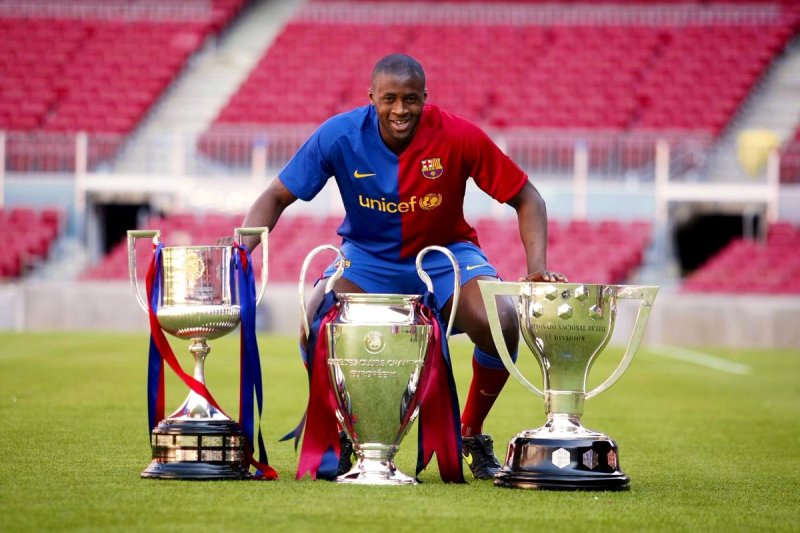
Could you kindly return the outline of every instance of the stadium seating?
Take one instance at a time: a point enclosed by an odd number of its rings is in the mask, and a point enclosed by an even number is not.
[[[759,4],[774,7],[779,15],[765,20],[687,19],[685,4],[704,6],[704,2],[674,1],[657,5],[658,9],[638,22],[614,22],[614,16],[593,20],[592,9],[621,8],[614,3],[595,5],[564,2],[580,22],[555,24],[548,18],[516,20],[503,14],[503,10],[526,9],[537,2],[516,2],[499,6],[466,1],[461,11],[455,4],[433,10],[413,1],[399,16],[394,4],[362,2],[318,2],[310,2],[310,15],[301,11],[283,30],[198,143],[200,150],[214,159],[235,165],[237,152],[250,147],[257,136],[268,138],[270,143],[284,143],[281,128],[315,126],[333,114],[367,102],[368,74],[375,60],[388,52],[406,52],[418,58],[426,68],[430,101],[469,118],[507,138],[506,149],[531,169],[543,168],[523,145],[528,142],[523,135],[517,142],[515,131],[577,132],[585,138],[597,133],[614,145],[624,140],[626,147],[597,148],[589,164],[595,169],[613,158],[613,171],[619,173],[651,164],[655,134],[681,139],[694,136],[704,143],[720,136],[763,73],[798,27],[800,11],[776,2]],[[649,146],[628,139],[649,138]],[[272,163],[282,166],[282,151]],[[624,2],[646,7],[648,2]],[[447,8],[453,10],[452,20],[447,19]],[[589,13],[581,20],[580,9]]]
[[[25,206],[17,206],[12,208],[0,209],[0,240],[3,244],[0,248],[0,279],[15,279],[23,276],[30,267],[47,258],[51,248],[61,231],[63,213],[57,208],[46,208],[39,210]]]
[[[720,134],[763,71],[791,34],[790,22],[775,24],[670,26],[664,25],[617,26],[608,24],[573,26],[466,24],[441,25],[417,24],[395,25],[389,34],[380,25],[342,24],[296,20],[289,23],[215,121],[220,124],[318,123],[332,114],[366,102],[367,74],[375,59],[391,51],[409,52],[427,65],[430,100],[484,124],[495,127],[578,128],[621,130],[640,129],[675,129]]]
[[[797,251],[800,247],[800,227],[784,222],[772,224],[768,229],[766,240],[762,242],[737,238],[733,240],[721,251],[687,277],[682,286],[682,290],[686,292],[746,294],[751,293],[784,294],[800,294],[800,255]]]
[[[109,7],[95,4],[96,12],[88,8],[75,15],[69,11],[70,3],[61,4],[62,13],[56,9],[50,16],[33,16],[20,5],[18,13],[6,5],[0,17],[0,97],[0,130],[9,131],[8,170],[66,170],[73,167],[74,156],[39,157],[30,147],[37,146],[42,153],[44,141],[63,139],[65,135],[81,131],[102,136],[116,135],[114,144],[101,138],[99,144],[103,146],[90,155],[90,165],[112,155],[125,136],[133,130],[181,70],[190,54],[197,50],[205,38],[231,20],[245,0],[216,0],[207,15],[198,19],[174,20],[160,15],[172,5],[180,8],[181,0],[173,0],[152,6],[154,17],[147,17],[147,11],[131,11],[136,5],[115,4]]]
[[[800,183],[800,126],[794,133],[793,137],[783,144],[780,150],[781,161],[780,168],[780,174],[781,182],[786,183]]]
[[[549,233],[549,267],[566,273],[570,280],[597,283],[616,283],[625,281],[640,266],[650,239],[650,224],[645,222],[623,222],[605,220],[596,222],[572,221],[568,223],[550,222]],[[296,216],[283,218],[269,237],[269,282],[294,283],[298,281],[303,260],[312,249],[321,244],[338,244],[341,240],[335,233],[340,221],[340,217],[325,217]],[[233,234],[233,228],[241,224],[242,217],[217,214],[196,215],[180,214],[162,218],[153,218],[146,223],[146,228],[162,230],[161,240],[166,245],[207,245],[215,243],[219,237]],[[502,220],[486,218],[478,220],[475,225],[482,246],[504,279],[515,280],[524,275],[525,263],[524,251],[519,240],[519,232],[516,220]],[[110,251],[101,263],[84,272],[82,279],[103,280],[124,279],[128,277],[127,242],[121,242]],[[144,277],[152,256],[152,248],[144,242],[137,250],[137,276]],[[313,264],[309,274],[316,274],[326,261],[330,261],[333,257],[322,255]],[[259,257],[253,257],[258,268]]]

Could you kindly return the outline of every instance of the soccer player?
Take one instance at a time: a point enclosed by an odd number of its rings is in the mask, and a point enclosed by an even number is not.
[[[338,229],[347,266],[334,288],[336,292],[421,294],[426,288],[417,275],[415,260],[419,251],[429,245],[446,246],[456,257],[460,267],[462,285],[453,330],[466,333],[474,344],[473,375],[462,416],[463,453],[475,479],[491,479],[500,466],[494,453],[492,437],[483,433],[483,423],[509,375],[500,359],[491,336],[486,313],[477,280],[499,277],[482,251],[475,230],[464,220],[463,205],[467,180],[470,176],[485,193],[515,208],[527,260],[525,281],[566,282],[564,275],[546,270],[547,219],[545,203],[526,175],[474,123],[427,103],[426,77],[422,66],[410,56],[395,53],[379,59],[372,72],[368,104],[328,119],[309,138],[248,210],[243,226],[273,228],[284,210],[298,198],[309,202],[333,176],[336,181],[345,209],[345,218]],[[445,320],[452,314],[453,270],[444,254],[427,254],[423,267],[433,280],[435,294]],[[516,356],[519,332],[514,305],[510,298],[497,304],[508,351]],[[312,314],[322,300],[325,283],[317,283],[307,307]],[[350,452],[342,451],[340,474],[350,467]],[[259,243],[249,236],[244,243],[251,249]],[[329,277],[336,270],[331,264],[321,277]]]

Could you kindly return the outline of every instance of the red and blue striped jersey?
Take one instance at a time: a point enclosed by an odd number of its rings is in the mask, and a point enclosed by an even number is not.
[[[333,117],[319,127],[280,172],[279,179],[298,198],[309,201],[320,191],[331,176],[335,178],[344,204],[345,217],[337,232],[341,237],[382,258],[395,259],[414,257],[424,246],[469,241],[479,245],[476,232],[464,219],[463,205],[467,180],[471,177],[479,188],[503,204],[520,191],[527,180],[526,174],[498,148],[480,128],[468,120],[430,105],[425,106],[412,143],[398,156],[389,150],[380,137],[376,112],[370,104]]]

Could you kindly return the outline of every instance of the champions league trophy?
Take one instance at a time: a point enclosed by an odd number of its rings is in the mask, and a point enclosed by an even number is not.
[[[393,485],[416,484],[416,479],[397,470],[394,459],[400,444],[418,414],[424,383],[420,382],[427,361],[428,345],[433,339],[433,327],[420,315],[421,295],[396,294],[336,293],[340,305],[337,316],[325,326],[328,343],[327,365],[336,401],[336,417],[352,442],[357,461],[350,471],[336,478],[339,483],[374,485]],[[339,256],[337,272],[327,280],[326,293],[331,291],[336,280],[341,277],[346,260],[339,249],[331,245],[324,245],[311,250],[302,267],[299,290],[303,321],[307,337],[310,331],[305,308],[304,281],[311,260],[318,252],[328,249],[336,252]],[[447,248],[430,246],[420,251],[416,259],[417,272],[429,291],[433,291],[432,281],[422,267],[422,259],[431,250],[439,251],[447,256],[454,268],[453,310],[457,307],[460,289],[460,271],[456,259]],[[450,335],[454,316],[452,312],[445,337]]]
[[[543,427],[523,431],[510,440],[505,463],[495,477],[495,485],[520,488],[617,490],[629,487],[629,477],[620,470],[617,445],[605,434],[583,427],[581,421],[585,401],[606,390],[618,380],[629,366],[642,339],[658,287],[567,283],[509,282],[481,280],[480,285],[494,342],[507,369],[527,389],[544,398],[547,421]],[[604,382],[587,392],[588,375],[592,365],[611,339],[617,315],[617,301],[623,299],[639,300],[639,307],[626,350],[617,368]],[[521,334],[537,360],[543,375],[543,390],[539,389],[523,376],[509,354],[502,334],[496,301],[496,297],[516,297]]]
[[[204,362],[210,350],[207,340],[219,338],[234,330],[241,321],[241,310],[232,277],[232,246],[164,246],[161,251],[162,284],[160,297],[155,313],[159,327],[177,338],[191,341],[190,351],[194,358],[194,379],[205,387]],[[239,425],[192,389],[183,404],[173,413],[158,423],[151,433],[152,462],[141,475],[147,478],[206,480],[211,479],[243,479],[249,477],[244,438]],[[141,295],[136,276],[136,239],[151,238],[156,246],[160,243],[160,230],[130,230],[128,236],[129,276],[139,304],[146,313],[151,312],[148,303]],[[236,242],[241,242],[241,235],[260,235],[262,248],[262,275],[256,305],[264,294],[267,278],[267,228],[236,228],[234,237]]]

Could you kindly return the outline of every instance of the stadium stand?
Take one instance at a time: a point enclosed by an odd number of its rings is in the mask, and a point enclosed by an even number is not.
[[[57,208],[46,208],[38,210],[28,206],[17,206],[9,209],[0,209],[0,241],[4,244],[0,248],[0,279],[12,279],[19,278],[29,269],[47,258],[53,244],[61,232],[62,227],[63,213]]]
[[[786,183],[800,183],[800,127],[798,127],[791,138],[785,142],[780,151],[781,155],[781,166],[780,170],[781,182]]]
[[[230,21],[245,0],[215,0],[206,11],[179,0],[158,3],[146,1],[135,3],[60,2],[0,3],[0,71],[0,130],[7,130],[7,169],[14,171],[66,171],[74,169],[74,155],[62,140],[80,131],[98,137],[89,156],[89,168],[113,155],[126,136],[130,134],[182,69],[188,57],[200,47],[204,40]],[[48,140],[67,147],[67,153],[60,154],[45,150],[46,158],[39,155]]]
[[[601,283],[618,283],[628,279],[642,263],[644,253],[650,241],[650,224],[642,221],[622,222],[613,220],[585,221],[572,220],[564,223],[551,221],[549,227],[549,262],[552,268],[562,271],[574,281]],[[301,215],[283,218],[269,237],[269,280],[276,282],[297,282],[303,260],[312,249],[321,244],[336,244],[341,241],[335,232],[342,218],[333,216],[321,218]],[[219,237],[233,234],[233,228],[242,221],[242,217],[217,214],[194,215],[190,214],[178,214],[167,217],[149,219],[144,227],[162,230],[161,240],[166,246],[205,245],[216,242]],[[480,242],[504,279],[515,280],[526,273],[519,271],[525,264],[524,251],[519,241],[519,231],[516,219],[500,219],[482,218],[475,223]],[[127,242],[119,242],[101,263],[85,272],[81,279],[126,279],[128,275]],[[144,278],[153,252],[148,246],[137,247],[137,276]]]
[[[688,276],[681,287],[684,292],[745,294],[750,293],[785,294],[800,294],[800,254],[796,253],[800,246],[800,227],[784,222],[778,222],[768,226],[766,239],[762,242],[738,238],[731,240],[725,248]]]
[[[634,7],[649,7],[646,2],[613,3],[581,17],[579,5],[557,20],[553,5],[521,2],[497,6],[466,1],[459,8],[412,2],[402,9],[393,2],[309,2],[285,28],[211,126],[207,134],[234,129],[277,139],[281,134],[275,129],[288,124],[318,124],[328,116],[366,102],[366,74],[379,56],[395,50],[413,54],[427,67],[430,101],[472,119],[490,129],[583,130],[614,138],[653,132],[718,139],[767,68],[796,30],[800,14],[790,3],[760,3],[774,10],[758,11],[758,17],[729,17],[712,2],[674,2],[659,4],[661,11],[637,11]],[[210,144],[201,138],[199,147],[214,158],[232,149],[211,153]],[[635,164],[649,163],[652,158],[636,156],[630,161]],[[592,161],[599,161],[609,155],[600,153]],[[507,149],[514,151],[513,139]]]

